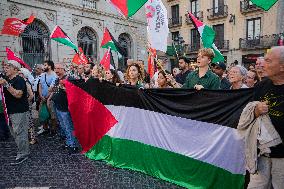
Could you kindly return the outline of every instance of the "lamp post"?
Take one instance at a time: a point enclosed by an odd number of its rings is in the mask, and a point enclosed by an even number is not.
[[[182,36],[180,36],[180,34],[173,39],[173,45],[178,59],[180,55],[184,56],[185,55],[185,51],[184,44],[185,42]]]

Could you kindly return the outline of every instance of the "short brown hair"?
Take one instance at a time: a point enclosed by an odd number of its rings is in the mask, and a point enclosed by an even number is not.
[[[203,56],[206,56],[212,61],[215,56],[215,55],[214,51],[210,48],[201,48],[200,50],[199,48],[198,55],[199,53]]]

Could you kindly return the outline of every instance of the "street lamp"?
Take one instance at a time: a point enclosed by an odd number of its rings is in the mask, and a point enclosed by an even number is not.
[[[178,36],[176,36],[173,40],[173,44],[177,57],[179,57],[179,55],[183,55],[185,54],[185,50],[184,45],[185,42],[182,36],[181,37],[179,33]]]

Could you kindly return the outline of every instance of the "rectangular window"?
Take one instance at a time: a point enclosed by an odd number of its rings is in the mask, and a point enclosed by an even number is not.
[[[247,20],[247,39],[259,39],[261,31],[261,18],[255,18]]]
[[[178,5],[171,6],[172,16],[172,24],[174,25],[179,24],[179,5],[177,4]]]
[[[191,29],[191,50],[193,51],[197,51],[199,49],[200,45],[200,37],[197,29]]]
[[[214,25],[213,28],[216,34],[215,38],[215,42],[214,40],[216,46],[221,49],[223,48],[224,40],[224,24],[220,24],[218,25]]]
[[[199,4],[199,0],[191,0],[191,13],[195,15],[196,16],[197,16],[197,12],[201,11],[200,10]]]
[[[179,5],[177,4],[178,5],[171,6],[172,18],[178,18],[179,16]]]
[[[213,11],[214,9],[213,13],[216,14],[223,14],[224,12],[224,0],[213,0]]]
[[[172,32],[172,39],[174,42],[177,38],[178,40],[179,35],[179,31],[175,32]]]

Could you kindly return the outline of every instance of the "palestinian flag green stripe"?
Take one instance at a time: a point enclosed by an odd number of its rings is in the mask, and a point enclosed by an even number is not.
[[[109,42],[102,46],[100,47],[108,49],[111,48],[111,50],[118,52],[119,52],[119,51],[116,46],[114,42],[113,41],[109,41]]]
[[[78,47],[68,39],[66,38],[51,38],[54,40],[65,45],[70,47],[78,51]]]
[[[221,189],[237,189],[242,188],[244,181],[244,175],[238,174],[234,174],[221,168],[215,166],[189,157],[172,152],[135,141],[125,139],[113,138],[107,135],[106,134],[89,152],[85,153],[87,157],[94,160],[102,160],[118,168],[124,168],[145,173],[157,178],[165,180],[184,187],[194,189],[208,188],[212,189],[216,188]]]

